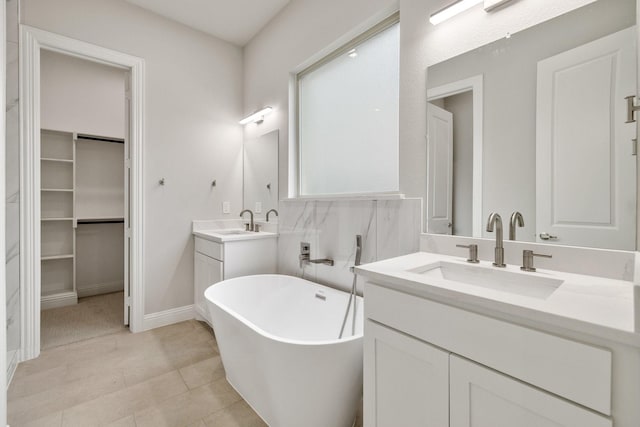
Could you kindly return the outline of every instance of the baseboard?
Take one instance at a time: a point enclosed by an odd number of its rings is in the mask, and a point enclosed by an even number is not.
[[[45,310],[49,309],[62,307],[77,304],[77,296],[76,292],[70,291],[72,292],[63,292],[56,294],[41,296],[41,310]]]
[[[7,351],[7,389],[11,383],[12,379],[14,375],[19,361],[18,358],[18,350]]]
[[[199,321],[203,321],[206,323],[213,329],[213,326],[209,318],[210,317],[208,313],[203,313],[200,308],[196,305],[194,305],[194,307],[195,319]]]
[[[144,331],[168,325],[188,320],[196,318],[195,317],[194,305],[190,305],[167,310],[144,315],[143,326]]]
[[[83,286],[82,287],[78,286],[77,293],[79,298],[109,293],[122,291],[124,288],[124,281],[115,281],[106,283]]]

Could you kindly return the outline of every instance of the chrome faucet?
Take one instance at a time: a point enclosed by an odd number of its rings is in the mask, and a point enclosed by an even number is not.
[[[273,212],[276,216],[277,217],[279,216],[278,211],[275,209],[270,209],[266,214],[266,222],[269,222],[269,214]]]
[[[512,213],[510,220],[509,235],[509,240],[516,240],[516,224],[518,227],[522,227],[526,224],[524,224],[524,220],[522,214],[517,211]]]
[[[303,265],[311,264],[309,263],[317,264],[321,264],[330,266],[334,266],[334,260],[326,258],[322,259],[318,259],[312,260],[310,256],[310,244],[306,242],[301,242],[300,245],[299,264],[301,269]]]
[[[246,231],[255,231],[254,220],[254,216],[253,212],[249,209],[244,209],[246,210],[241,211],[239,216],[242,218],[244,214],[248,212],[250,215],[250,224],[248,224],[248,230]]]
[[[503,233],[503,228],[502,221],[500,215],[494,212],[490,214],[487,225],[486,230],[488,232],[494,232],[494,223],[495,225],[496,240],[495,255],[495,260],[493,263],[494,266],[499,267],[505,267],[504,260]]]

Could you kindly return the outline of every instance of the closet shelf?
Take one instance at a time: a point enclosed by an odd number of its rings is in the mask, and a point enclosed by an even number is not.
[[[74,258],[74,255],[72,254],[65,254],[61,255],[45,256],[41,257],[41,261],[57,260],[66,259],[70,259]]]
[[[74,163],[74,160],[70,159],[52,158],[41,158],[41,161],[56,162],[72,164]]]
[[[73,219],[74,218],[66,217],[51,217],[49,218],[41,218],[41,221],[72,221]]]
[[[86,224],[107,223],[124,223],[124,217],[86,217],[84,218],[77,218],[77,224]]]
[[[72,192],[75,190],[71,189],[60,189],[46,188],[42,188],[41,191],[44,192]]]

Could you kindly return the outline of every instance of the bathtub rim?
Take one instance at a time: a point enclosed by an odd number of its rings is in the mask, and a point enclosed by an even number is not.
[[[270,333],[259,327],[242,316],[236,311],[230,308],[225,304],[216,301],[212,301],[207,295],[209,289],[227,282],[231,282],[252,277],[287,277],[292,278],[310,283],[315,286],[319,286],[347,294],[350,293],[339,289],[332,288],[328,286],[294,276],[279,274],[258,274],[232,278],[221,281],[208,286],[204,293],[207,302],[215,305],[238,320],[245,325],[261,335],[272,340],[286,344],[302,346],[322,346],[343,344],[353,341],[362,340],[364,336],[364,322],[363,323],[363,329],[360,334],[354,335],[346,338],[331,340],[319,340],[313,341],[295,340],[281,337]],[[360,302],[359,306],[362,311],[364,298],[356,295]],[[212,326],[215,334],[215,325]],[[363,320],[364,321],[364,313],[362,312]]]

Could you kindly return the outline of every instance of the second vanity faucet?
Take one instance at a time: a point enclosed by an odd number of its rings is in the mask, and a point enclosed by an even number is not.
[[[270,209],[266,214],[266,222],[269,222],[269,218],[271,213],[274,213],[277,218],[279,215],[277,210],[275,209]]]
[[[486,228],[486,232],[493,232],[495,225],[496,240],[495,255],[495,259],[493,265],[497,267],[505,267],[504,258],[503,235],[503,228],[502,221],[500,215],[494,212],[490,214]]]
[[[241,211],[239,215],[241,217],[243,217],[244,214],[248,212],[250,215],[250,224],[248,224],[248,228],[247,231],[255,231],[254,220],[254,216],[253,212],[249,209],[244,209],[246,210]]]

